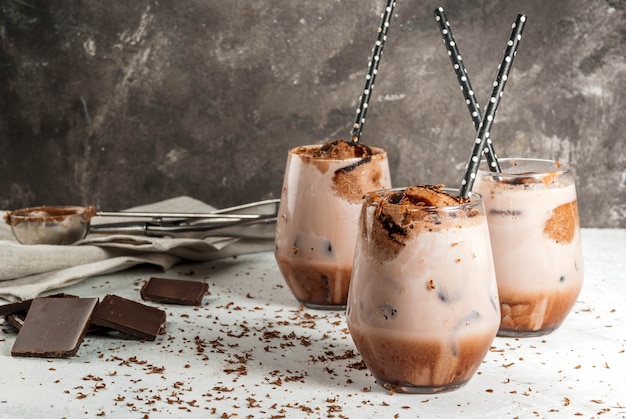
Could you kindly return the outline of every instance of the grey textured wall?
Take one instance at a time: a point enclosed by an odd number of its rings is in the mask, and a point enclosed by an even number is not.
[[[279,196],[287,150],[293,146],[348,136],[383,4],[383,0],[286,1],[282,0],[94,1],[1,0],[0,9],[0,208],[12,209],[39,204],[92,204],[103,210],[115,210],[184,194],[221,206]],[[498,156],[552,158],[570,161],[576,169],[581,217],[584,226],[626,227],[626,162],[623,115],[626,104],[626,2],[622,0],[432,1],[398,0],[361,142],[388,149],[395,186],[417,183],[458,184],[475,134],[433,16],[434,7],[444,5],[481,105],[485,102],[516,13],[528,15],[524,36],[491,133]]]

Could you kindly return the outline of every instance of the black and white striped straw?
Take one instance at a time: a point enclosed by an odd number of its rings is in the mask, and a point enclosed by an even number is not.
[[[374,81],[377,74],[379,65],[390,24],[390,22],[395,4],[395,0],[387,0],[382,15],[380,25],[377,32],[377,39],[372,50],[372,55],[371,60],[368,64],[368,68],[362,93],[360,97],[355,120],[351,134],[351,141],[357,143],[360,139],[363,126],[365,122],[365,117],[372,91],[374,87]]]
[[[519,45],[526,20],[526,16],[518,14],[514,24],[501,62],[498,68],[497,75],[492,88],[483,118],[479,126],[472,152],[468,161],[465,173],[460,186],[460,196],[466,198],[470,195],[487,139],[490,137],[490,130],[494,120],[498,105],[503,94],[504,89],[515,56]]]
[[[478,129],[482,120],[482,115],[479,104],[477,102],[470,80],[469,75],[465,67],[451,28],[443,7],[439,7],[434,11],[443,39],[445,45],[465,99],[471,117],[476,130]],[[490,170],[496,172],[501,171],[496,154],[493,148],[491,138],[487,138],[485,150],[484,151]]]

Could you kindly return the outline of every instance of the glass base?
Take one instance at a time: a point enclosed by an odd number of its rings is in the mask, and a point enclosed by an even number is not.
[[[393,383],[385,383],[377,381],[378,384],[390,391],[398,393],[417,394],[436,394],[454,391],[464,386],[467,381],[462,382],[458,383],[452,383],[448,385],[442,386],[416,386],[411,384],[405,383],[391,384]]]
[[[316,303],[300,301],[304,306],[311,309],[320,310],[326,310],[331,311],[329,310],[345,311],[347,306],[346,304],[330,304]]]
[[[553,332],[557,328],[553,328],[549,329],[545,329],[532,331],[522,330],[511,330],[499,329],[497,333],[497,337],[535,337],[547,335]]]

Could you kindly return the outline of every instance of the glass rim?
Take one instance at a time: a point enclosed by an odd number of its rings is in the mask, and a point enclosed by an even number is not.
[[[478,206],[482,206],[484,198],[483,195],[475,191],[471,191],[469,201],[455,205],[443,206],[427,205],[411,208],[410,211],[426,211],[430,212],[437,211],[444,211],[449,212],[474,208]],[[410,185],[408,186],[391,188],[374,191],[365,195],[375,194],[380,195],[403,191],[412,186],[436,186],[434,185]],[[454,196],[459,197],[460,188],[448,187],[442,187],[441,190]],[[367,204],[369,200],[365,200],[365,206]],[[398,204],[389,204],[393,206]]]
[[[522,171],[515,173],[503,171],[501,172],[496,172],[489,170],[487,161],[481,161],[478,172],[482,175],[503,178],[540,178],[557,173],[561,175],[567,174],[571,172],[572,168],[571,164],[565,161],[557,160],[534,158],[516,158],[498,158],[499,163],[519,162],[524,164],[533,163],[541,165],[546,165],[546,170],[532,171]],[[553,170],[547,170],[549,166]]]
[[[320,143],[318,144],[309,144],[296,146],[289,149],[288,152],[289,155],[299,156],[305,158],[309,160],[322,161],[334,161],[341,162],[355,160],[362,160],[364,157],[350,157],[341,159],[321,157],[317,157],[295,152],[299,149],[306,149],[321,148],[325,143]],[[387,151],[381,147],[373,146],[368,146],[374,153],[369,157],[383,158],[387,156]]]

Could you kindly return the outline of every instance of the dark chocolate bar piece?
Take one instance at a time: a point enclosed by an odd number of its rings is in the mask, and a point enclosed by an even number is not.
[[[15,313],[25,312],[29,309],[33,299],[29,299],[13,303],[5,304],[0,306],[0,316],[4,316]],[[44,297],[38,297],[41,298],[75,298],[79,298],[76,296],[62,293],[58,293]]]
[[[17,312],[6,315],[7,322],[12,325],[15,329],[20,330],[24,322],[25,318],[27,314],[27,311]],[[86,334],[106,334],[110,329],[100,326],[94,324],[90,324],[87,330]],[[73,298],[66,296],[62,298]]]
[[[185,305],[192,305],[197,306],[201,304],[204,296],[208,290],[208,284],[201,281],[181,280],[151,277],[144,285],[141,291],[141,297],[145,300],[166,303]]]
[[[28,312],[16,338],[11,351],[12,356],[59,358],[71,357],[76,354],[89,325],[92,313],[98,302],[98,298],[55,298],[46,297],[34,299],[30,305]]]
[[[0,307],[0,316],[6,316],[15,313],[28,311],[33,300],[29,299],[30,300],[23,300],[18,302],[5,304]]]
[[[92,318],[92,323],[101,326],[109,328],[129,335],[141,339],[154,341],[165,325],[166,313],[162,310],[114,295],[108,294],[102,300],[95,309]]]

